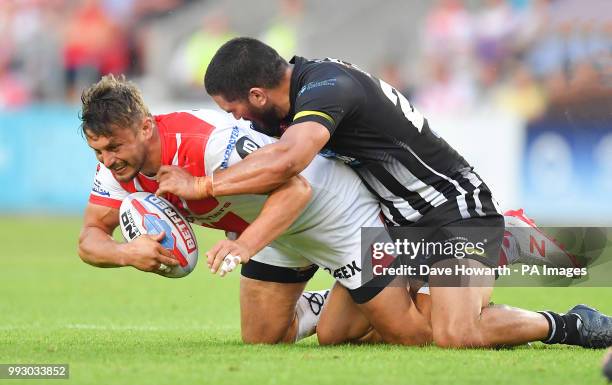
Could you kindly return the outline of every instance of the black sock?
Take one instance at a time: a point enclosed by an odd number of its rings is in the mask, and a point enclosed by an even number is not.
[[[573,314],[560,314],[550,311],[540,311],[539,313],[545,317],[549,325],[549,331],[547,337],[542,342],[549,344],[557,344],[580,345],[580,337],[578,331],[578,323],[579,319],[577,315]]]

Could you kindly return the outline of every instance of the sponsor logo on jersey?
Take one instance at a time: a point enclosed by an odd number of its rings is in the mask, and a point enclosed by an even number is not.
[[[109,192],[101,187],[101,182],[97,179],[95,179],[94,182],[92,189],[92,191],[100,195],[110,197],[110,192]]]
[[[188,254],[192,252],[196,249],[196,243],[190,232],[188,223],[183,220],[179,213],[178,213],[164,201],[158,197],[154,195],[148,195],[144,200],[152,204],[158,208],[169,218],[171,222],[175,224],[181,236],[187,247]]]
[[[335,152],[329,149],[324,149],[319,152],[319,155],[324,156],[322,157],[337,159],[341,161],[350,166],[356,166],[360,164],[361,164],[361,162],[352,157],[339,155]]]
[[[243,159],[248,155],[261,147],[247,136],[242,136],[236,143],[236,150],[240,157]]]
[[[313,82],[308,83],[302,87],[299,91],[297,95],[297,97],[301,96],[303,93],[312,89],[324,86],[335,86],[338,79],[334,78],[330,78],[325,80]]]
[[[232,130],[228,143],[225,149],[223,159],[220,168],[223,169],[227,168],[229,159],[231,155],[231,153],[236,143],[239,133],[239,128],[237,127],[233,127]]]

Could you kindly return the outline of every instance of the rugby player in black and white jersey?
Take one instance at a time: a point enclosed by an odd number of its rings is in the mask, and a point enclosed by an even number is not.
[[[254,121],[256,128],[281,140],[255,152],[238,164],[209,176],[177,184],[165,183],[164,191],[195,198],[269,192],[303,170],[318,153],[344,160],[359,175],[365,184],[378,199],[390,230],[397,226],[435,227],[444,230],[451,227],[479,227],[485,229],[489,240],[485,254],[471,254],[465,264],[476,267],[496,267],[499,262],[499,249],[504,231],[504,220],[487,186],[466,161],[429,127],[427,120],[393,87],[350,64],[333,59],[313,60],[295,57],[288,63],[270,47],[254,39],[238,38],[229,41],[219,49],[208,68],[205,79],[206,90],[221,108],[239,118]],[[565,343],[598,347],[612,344],[612,319],[584,306],[577,306],[565,314],[550,312],[531,312],[513,308],[488,306],[494,282],[492,276],[486,284],[448,287],[435,276],[429,278],[431,301],[431,321],[434,343],[444,347],[487,347],[516,344],[539,340],[549,343]],[[444,255],[434,255],[428,262],[433,267],[441,268],[454,265],[457,261]],[[384,285],[372,288],[369,299],[384,291]],[[499,334],[501,324],[521,324]],[[161,178],[172,178],[172,171]],[[519,215],[517,221],[527,222]]]

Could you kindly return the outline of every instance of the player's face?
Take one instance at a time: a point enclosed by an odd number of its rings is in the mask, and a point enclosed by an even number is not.
[[[89,145],[95,152],[97,159],[107,167],[118,181],[125,182],[132,180],[141,170],[146,160],[146,150],[145,141],[140,130],[135,130],[131,128],[125,128],[115,127],[112,131],[112,136],[101,136],[87,135],[87,141]]]
[[[269,99],[259,105],[254,104],[251,100],[238,100],[230,102],[226,100],[221,96],[216,95],[211,98],[218,104],[220,108],[233,115],[235,119],[242,119],[255,122],[260,125],[266,128],[273,128],[278,127],[282,119],[279,115],[276,108]]]

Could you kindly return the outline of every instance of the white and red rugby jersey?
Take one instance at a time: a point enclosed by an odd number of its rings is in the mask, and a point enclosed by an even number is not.
[[[161,161],[162,165],[174,165],[184,168],[193,175],[198,177],[206,175],[205,159],[206,147],[212,134],[216,127],[223,128],[228,128],[228,120],[224,114],[213,111],[191,111],[189,112],[177,112],[164,115],[156,115],[155,119],[160,136],[162,156]],[[111,207],[119,208],[123,199],[130,193],[138,191],[155,192],[158,187],[157,181],[140,173],[132,180],[128,182],[118,182],[104,165],[99,163],[92,191],[88,200],[92,203]],[[191,201],[187,201],[169,193],[165,197],[187,217],[191,220],[205,214],[211,214],[219,205],[219,201],[213,198]],[[231,231],[241,232],[249,223],[234,215],[218,217],[222,223],[212,220],[204,221],[199,224]]]
[[[303,250],[331,257],[359,243],[358,234],[361,226],[383,226],[379,218],[380,207],[378,202],[352,170],[339,161],[318,156],[301,174],[312,186],[313,196],[305,210],[289,229],[269,246],[284,252],[304,254]],[[213,110],[193,110],[154,116],[161,139],[162,165],[174,165],[185,168],[194,176],[210,175],[216,170],[231,166],[259,148],[276,140],[250,128],[250,122],[236,120],[229,114]],[[188,201],[168,193],[166,198],[192,223],[231,232],[240,233],[257,217],[268,195],[239,195]],[[123,199],[130,193],[138,191],[155,192],[159,185],[154,179],[141,174],[128,183],[118,182],[107,168],[100,162],[95,176],[89,202],[93,204],[119,208]]]

